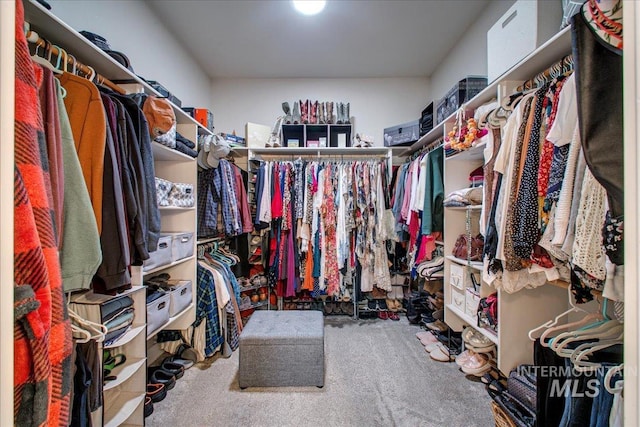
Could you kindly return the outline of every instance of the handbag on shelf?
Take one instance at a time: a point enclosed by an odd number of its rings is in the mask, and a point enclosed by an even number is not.
[[[484,244],[484,238],[480,233],[476,237],[465,234],[461,234],[457,239],[455,243],[452,255],[459,259],[471,261],[482,261],[482,256]],[[471,251],[469,254],[469,239],[471,239]]]
[[[477,327],[483,327],[488,328],[493,330],[497,330],[498,324],[498,297],[496,292],[486,297],[481,298],[478,305],[477,314],[478,322]]]

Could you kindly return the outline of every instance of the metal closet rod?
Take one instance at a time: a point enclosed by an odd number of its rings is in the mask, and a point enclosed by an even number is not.
[[[65,64],[75,68],[75,70],[79,71],[89,78],[88,79],[100,85],[105,86],[121,94],[127,94],[124,89],[98,73],[91,67],[77,61],[73,56],[69,54],[63,49],[49,42],[41,37],[35,31],[27,30],[26,37],[29,42],[48,51],[52,55],[61,56],[64,58]]]

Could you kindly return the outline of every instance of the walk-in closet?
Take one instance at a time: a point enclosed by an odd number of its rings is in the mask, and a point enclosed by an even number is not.
[[[638,69],[637,2],[624,0],[296,1],[125,1],[0,0],[0,315],[0,426],[200,426],[411,426],[618,427],[639,425],[638,248]]]

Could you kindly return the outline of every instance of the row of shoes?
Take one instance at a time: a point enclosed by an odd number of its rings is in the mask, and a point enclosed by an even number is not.
[[[192,348],[183,344],[177,349],[176,354],[165,358],[159,366],[149,367],[147,371],[148,377],[144,407],[144,414],[145,418],[152,414],[154,410],[154,403],[157,403],[165,399],[168,391],[174,388],[177,380],[183,377],[184,371],[192,366],[197,359],[197,356]]]
[[[325,315],[343,315],[354,316],[354,306],[353,302],[333,301],[328,301],[320,303],[323,305],[323,311]]]
[[[486,373],[495,368],[495,363],[496,347],[494,343],[485,336],[473,328],[468,327],[462,332],[462,337],[465,343],[465,350],[456,357],[456,362],[465,374],[481,377]]]
[[[461,339],[454,333],[449,332],[445,334],[434,331],[421,331],[416,334],[416,337],[424,347],[425,350],[429,355],[432,360],[443,362],[449,362],[454,360],[454,355],[458,350],[458,346],[461,342]]]
[[[334,102],[326,102],[312,101],[308,99],[304,101],[300,100],[293,103],[293,109],[291,109],[289,102],[282,102],[282,108],[285,114],[284,119],[284,123],[289,124],[330,124],[334,123],[334,118],[333,114],[334,106]],[[336,102],[336,124],[351,124],[350,113],[350,103]]]

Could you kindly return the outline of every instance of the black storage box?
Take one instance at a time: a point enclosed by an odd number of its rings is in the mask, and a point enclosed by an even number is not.
[[[419,128],[419,121],[415,120],[410,122],[384,129],[384,145],[388,147],[392,146],[409,145],[418,140],[420,135]]]
[[[147,83],[156,90],[164,97],[165,97],[170,101],[176,105],[176,106],[181,107],[181,100],[179,99],[168,90],[162,85],[156,81],[147,80]]]
[[[434,103],[432,102],[421,112],[421,118],[419,122],[420,127],[419,130],[419,136],[421,137],[433,129],[433,111]]]
[[[488,85],[486,77],[470,76],[462,80],[461,80],[441,99],[436,108],[437,124],[441,123],[446,118],[456,111],[461,105],[468,101],[483,90]]]

